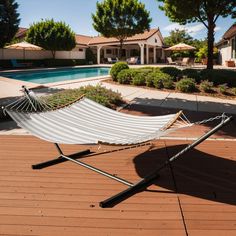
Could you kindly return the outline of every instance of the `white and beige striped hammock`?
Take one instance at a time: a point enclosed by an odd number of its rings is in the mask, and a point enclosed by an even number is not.
[[[79,100],[71,104],[56,109],[52,109],[42,102],[34,93],[30,92],[26,97],[6,107],[5,110],[18,125],[26,130],[33,135],[47,141],[60,144],[92,144],[103,143],[119,145],[129,145],[142,143],[150,140],[157,139],[180,128],[191,126],[190,123],[181,111],[175,114],[172,114],[160,116],[138,116],[127,114],[110,109],[99,104],[85,97],[80,98]]]

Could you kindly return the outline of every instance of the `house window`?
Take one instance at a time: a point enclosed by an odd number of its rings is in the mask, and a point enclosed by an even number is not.
[[[110,49],[106,49],[106,54],[112,54],[112,50]]]
[[[79,52],[83,52],[84,50],[80,48],[79,51]]]
[[[155,38],[155,43],[157,43],[157,38]]]
[[[232,38],[231,42],[232,46],[231,51],[231,58],[234,58],[235,60],[236,56],[236,36],[233,38]]]

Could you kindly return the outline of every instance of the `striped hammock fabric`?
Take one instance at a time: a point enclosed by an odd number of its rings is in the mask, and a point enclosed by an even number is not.
[[[129,145],[136,144],[159,138],[177,129],[192,125],[180,117],[180,113],[161,116],[136,116],[119,112],[105,107],[85,97],[68,106],[59,109],[46,111],[34,112],[30,112],[20,111],[8,108],[5,109],[6,111],[18,125],[37,137],[50,142],[61,144],[92,144],[103,143],[119,145]]]

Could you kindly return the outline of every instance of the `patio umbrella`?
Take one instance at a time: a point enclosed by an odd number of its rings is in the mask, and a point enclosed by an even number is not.
[[[10,49],[16,49],[23,50],[23,57],[25,60],[25,50],[40,50],[44,49],[36,45],[32,44],[29,43],[24,41],[25,42],[22,42],[10,45],[5,47],[5,48]]]
[[[182,51],[191,50],[195,50],[196,48],[192,46],[188,45],[184,43],[181,43],[177,44],[166,49],[164,50],[171,51]]]

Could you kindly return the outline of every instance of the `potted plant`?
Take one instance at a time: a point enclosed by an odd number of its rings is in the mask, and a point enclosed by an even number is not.
[[[235,61],[233,60],[227,60],[229,61],[225,61],[226,66],[229,67],[235,67]]]

